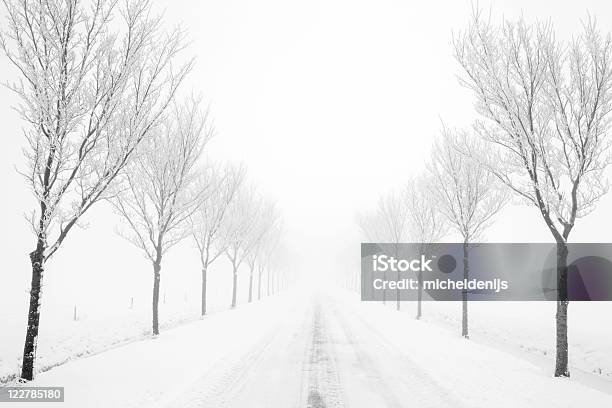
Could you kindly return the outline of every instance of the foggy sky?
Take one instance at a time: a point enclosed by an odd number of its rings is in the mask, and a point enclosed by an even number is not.
[[[203,1],[156,1],[160,10],[165,8],[168,25],[181,23],[191,38],[190,52],[197,56],[197,65],[183,89],[183,94],[199,91],[210,104],[217,131],[207,154],[216,159],[244,161],[251,179],[265,194],[276,199],[284,218],[292,260],[291,267],[305,274],[332,273],[352,255],[358,255],[359,236],[354,215],[373,207],[380,193],[400,187],[408,177],[421,171],[442,120],[450,126],[468,126],[475,117],[471,95],[457,83],[458,67],[452,56],[452,31],[465,27],[472,4],[467,1],[369,1],[207,0]],[[121,297],[144,284],[143,294],[149,291],[150,267],[135,247],[115,235],[113,226],[121,221],[102,205],[85,216],[90,228],[73,232],[47,267],[45,301],[67,303],[105,299],[109,292]],[[34,247],[34,238],[23,215],[36,207],[23,178],[15,171],[25,163],[21,151],[25,140],[21,132],[22,123],[10,107],[19,101],[6,87],[0,91],[0,119],[4,144],[0,152],[0,170],[4,199],[0,200],[0,213],[4,215],[4,232],[0,235],[2,254],[0,285],[0,310],[22,308],[25,318],[25,295],[31,279],[27,255]],[[588,9],[599,18],[600,28],[612,27],[612,7],[608,0],[573,2],[496,1],[491,5],[494,18],[522,13],[528,18],[550,18],[562,38],[578,31]],[[514,207],[505,210],[486,238],[490,241],[551,241],[551,237],[534,208]],[[198,289],[198,259],[189,241],[169,252],[162,276],[163,287],[179,292]],[[609,241],[606,231],[611,219],[606,214],[612,200],[608,194],[600,203],[596,212],[577,223],[572,241]],[[1,78],[10,82],[20,78],[3,55],[0,59]]]

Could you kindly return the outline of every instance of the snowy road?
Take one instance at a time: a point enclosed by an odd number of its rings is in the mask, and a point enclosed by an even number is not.
[[[66,386],[66,406],[77,407],[183,408],[200,407],[229,408],[418,407],[508,407],[607,407],[612,405],[612,395],[588,387],[574,380],[554,379],[549,371],[511,354],[463,339],[456,333],[375,304],[360,302],[353,294],[298,293],[294,292],[232,311],[209,316],[198,322],[164,332],[157,338],[134,343],[94,356],[69,363],[42,374],[35,381],[36,385]]]
[[[336,407],[462,407],[461,403],[450,390],[438,383],[398,349],[385,340],[384,336],[362,318],[327,296],[317,295],[309,306],[300,310],[301,314],[279,322],[256,346],[237,358],[225,361],[214,370],[216,377],[204,376],[175,400],[165,406],[171,407],[307,407],[311,408]]]

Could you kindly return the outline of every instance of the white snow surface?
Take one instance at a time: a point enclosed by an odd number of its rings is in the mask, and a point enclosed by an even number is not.
[[[397,313],[379,304],[360,302],[353,293],[314,291],[292,291],[229,311],[215,314],[198,321],[164,331],[157,337],[135,342],[89,357],[73,361],[40,374],[31,385],[64,386],[66,400],[62,406],[81,407],[445,407],[608,407],[612,405],[611,387],[593,387],[578,379],[556,379],[551,376],[551,368],[476,341],[463,339],[451,328],[413,319],[405,313]]]

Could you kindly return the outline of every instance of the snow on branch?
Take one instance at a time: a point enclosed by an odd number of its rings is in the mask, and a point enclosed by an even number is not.
[[[178,62],[184,47],[184,36],[180,29],[164,32],[161,17],[154,14],[149,0],[127,1],[120,6],[118,1],[100,0],[83,3],[76,0],[60,1],[47,1],[4,0],[8,21],[0,36],[0,47],[22,76],[18,82],[6,84],[22,99],[16,109],[27,125],[24,132],[28,142],[24,152],[28,164],[22,171],[39,205],[29,218],[45,260],[55,253],[71,229],[92,205],[111,194],[113,182],[130,161],[135,151],[157,125],[173,98],[178,87],[192,67],[193,61]]]
[[[201,111],[200,100],[192,98],[180,105],[174,104],[173,108],[160,124],[153,129],[151,135],[140,146],[135,159],[127,168],[123,179],[123,188],[110,200],[127,225],[121,235],[145,252],[148,259],[158,262],[167,250],[190,234],[191,230],[187,227],[188,221],[206,200],[207,194],[211,193],[209,185],[203,185],[197,182],[199,173],[198,163],[203,151],[213,132],[208,115],[208,111]]]
[[[548,227],[558,242],[566,241],[577,219],[591,212],[599,199],[609,188],[602,173],[610,162],[609,148],[610,112],[612,108],[612,41],[609,34],[603,37],[594,19],[589,17],[583,24],[583,31],[569,43],[557,39],[551,24],[538,21],[530,25],[522,17],[516,21],[504,20],[501,25],[495,26],[479,12],[475,10],[468,28],[454,37],[455,56],[465,73],[459,81],[476,95],[476,109],[485,118],[475,124],[476,133],[496,147],[489,152],[488,168],[515,193],[540,210]]]

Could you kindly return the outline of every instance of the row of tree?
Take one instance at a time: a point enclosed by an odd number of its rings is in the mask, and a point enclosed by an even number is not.
[[[464,278],[469,279],[469,253],[471,246],[482,238],[484,232],[505,203],[505,192],[500,187],[493,174],[487,171],[476,159],[484,154],[484,145],[464,131],[444,129],[441,136],[433,146],[431,156],[427,163],[423,173],[409,181],[403,189],[386,194],[379,198],[377,206],[373,212],[358,217],[359,225],[366,239],[372,242],[381,242],[397,244],[408,242],[421,243],[421,252],[425,253],[452,232],[460,236],[463,243],[463,262]],[[468,314],[467,291],[462,291],[462,336],[468,337]],[[422,315],[422,290],[423,272],[417,272],[417,278],[419,283],[416,318],[420,319]],[[396,309],[400,310],[400,297],[396,296]],[[383,290],[383,302],[386,302],[386,295]]]
[[[478,240],[506,201],[506,195],[517,197],[521,202],[536,208],[557,244],[557,274],[556,353],[555,376],[569,376],[568,359],[568,340],[567,244],[577,220],[593,211],[598,201],[608,190],[608,182],[604,172],[610,162],[610,125],[612,105],[612,40],[609,34],[602,34],[592,18],[583,22],[583,31],[568,42],[558,39],[550,22],[527,23],[522,17],[516,21],[504,19],[499,26],[476,10],[467,29],[456,34],[453,40],[454,54],[463,72],[459,82],[472,92],[476,100],[476,110],[480,117],[469,130],[442,130],[442,136],[435,144],[424,174],[411,183],[402,193],[394,193],[381,198],[376,213],[361,218],[360,224],[370,240],[382,242],[434,242],[444,236],[444,224],[460,235],[464,243],[464,274],[469,275],[469,245]],[[463,293],[462,334],[467,337],[467,293]]]
[[[175,104],[147,139],[141,143],[135,156],[126,167],[116,186],[116,192],[108,198],[124,222],[119,233],[142,251],[153,267],[153,287],[152,330],[154,335],[159,334],[159,297],[163,257],[174,245],[191,236],[198,251],[202,274],[201,314],[206,315],[207,272],[210,266],[223,254],[232,265],[233,283],[231,307],[236,308],[239,267],[245,263],[249,265],[249,303],[253,300],[253,277],[256,267],[258,274],[257,296],[261,299],[261,281],[264,271],[270,264],[280,234],[280,219],[274,203],[259,196],[255,189],[246,184],[244,168],[231,165],[202,164],[202,155],[206,145],[213,135],[213,128],[210,124],[208,111],[200,109],[200,100],[191,98],[181,105]]]
[[[150,0],[93,0],[86,2],[78,0],[5,0],[7,17],[0,34],[0,47],[20,75],[20,80],[7,86],[21,99],[16,109],[24,122],[26,164],[21,171],[37,203],[29,218],[35,241],[30,257],[32,273],[27,327],[21,376],[25,380],[33,379],[41,309],[41,292],[46,264],[60,248],[69,234],[91,207],[102,201],[110,202],[123,219],[121,234],[143,250],[153,267],[153,334],[159,333],[158,307],[162,257],[176,243],[191,236],[198,247],[202,265],[202,314],[206,313],[206,275],[209,265],[224,253],[232,262],[234,278],[232,308],[236,305],[237,269],[245,261],[250,267],[249,301],[253,299],[253,273],[257,269],[259,280],[257,296],[261,297],[261,276],[270,260],[278,239],[279,219],[273,204],[258,197],[244,181],[244,170],[240,167],[202,164],[202,154],[213,133],[208,111],[202,109],[200,99],[192,97],[181,102],[176,99],[179,89],[194,66],[194,59],[186,54],[185,35],[180,28],[166,30],[161,16],[154,11]]]

